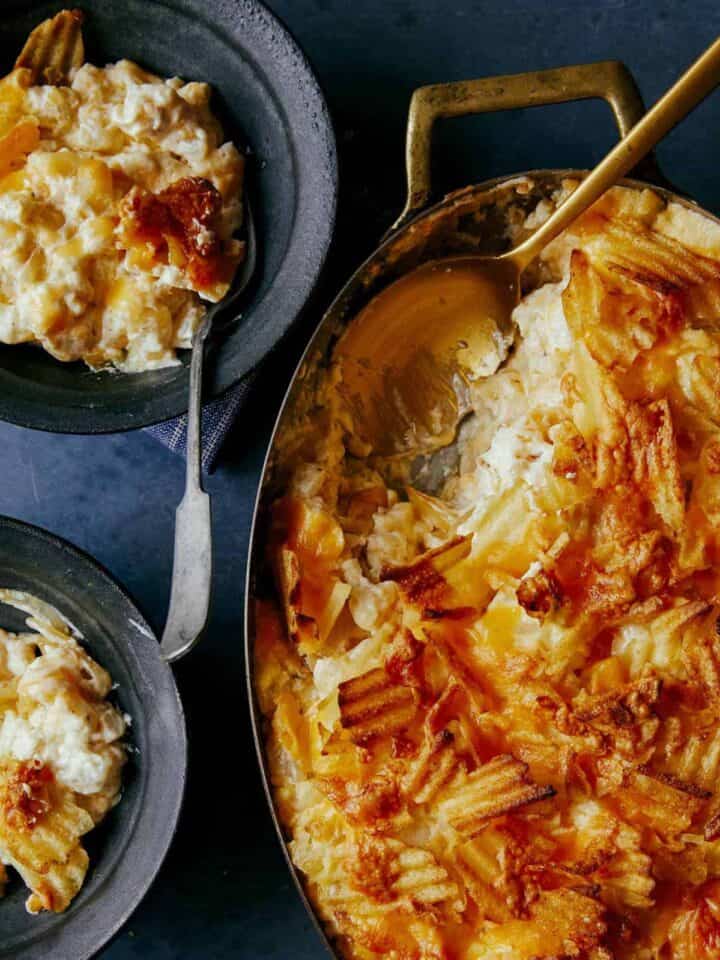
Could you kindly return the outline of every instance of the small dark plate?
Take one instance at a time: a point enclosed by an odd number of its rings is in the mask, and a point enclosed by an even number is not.
[[[92,656],[110,672],[117,685],[116,702],[132,719],[128,740],[133,748],[125,771],[123,797],[101,825],[85,839],[91,862],[84,886],[65,914],[28,915],[23,905],[28,893],[14,871],[6,897],[0,900],[0,959],[5,960],[86,960],[99,950],[128,918],[146,892],[161,865],[175,831],[183,796],[186,768],[186,739],[184,717],[172,674],[160,656],[158,640],[131,600],[96,562],[66,542],[35,527],[0,517],[0,586],[28,591],[53,604],[79,629]],[[22,627],[24,615],[0,604],[0,626],[14,631]]]
[[[290,327],[311,292],[324,261],[334,227],[337,187],[335,143],[327,108],[310,66],[285,27],[257,0],[85,0],[51,3],[7,0],[0,25],[0,74],[9,71],[31,28],[64,7],[80,6],[87,15],[84,31],[87,60],[99,65],[126,57],[163,76],[209,81],[215,91],[214,106],[230,139],[249,149],[248,184],[258,236],[258,268],[239,320],[225,336],[208,368],[208,396],[218,396],[254,368]],[[94,373],[81,364],[63,364],[33,346],[0,346],[0,419],[36,429],[69,433],[103,433],[142,427],[168,419],[187,411],[188,379],[187,355],[182,366],[142,374]]]

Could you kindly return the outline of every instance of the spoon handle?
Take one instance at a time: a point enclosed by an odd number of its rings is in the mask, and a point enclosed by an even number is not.
[[[713,90],[720,80],[720,39],[719,37],[613,149],[605,158],[543,225],[524,242],[506,255],[521,271],[532,262],[547,245],[590,206],[610,187],[626,174],[679,122]]]
[[[190,367],[190,384],[186,450],[186,479],[185,492],[176,512],[173,570],[169,612],[161,643],[161,651],[165,661],[172,662],[187,653],[200,638],[206,626],[209,612],[212,576],[212,542],[210,498],[202,488],[201,473],[201,412],[202,384],[205,344],[212,322],[212,307],[206,314],[193,339]]]

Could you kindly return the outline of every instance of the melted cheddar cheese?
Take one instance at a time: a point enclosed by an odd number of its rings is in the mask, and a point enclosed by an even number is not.
[[[0,341],[10,344],[37,342],[60,361],[83,360],[94,368],[110,365],[129,373],[177,364],[176,349],[189,347],[204,310],[202,300],[216,301],[224,295],[242,255],[242,244],[232,237],[241,222],[243,159],[232,143],[223,141],[222,131],[209,106],[210,90],[207,84],[160,78],[125,60],[101,69],[86,63],[74,72],[69,85],[34,84],[30,69],[18,67],[0,83]]]
[[[294,861],[330,934],[346,958],[419,960],[712,960],[720,952],[720,226],[648,191],[615,189],[547,250],[537,281],[514,312],[520,342],[504,366],[472,386],[475,415],[463,428],[460,468],[437,498],[410,487],[390,488],[382,464],[360,456],[334,379],[326,387],[321,441],[295,445],[293,479],[274,507],[269,549],[279,596],[258,607],[257,695],[267,722],[267,745],[275,797]],[[518,229],[521,236],[551,212],[546,202]]]

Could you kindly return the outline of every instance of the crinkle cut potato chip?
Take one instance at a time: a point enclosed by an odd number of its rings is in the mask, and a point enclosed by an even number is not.
[[[267,564],[275,573],[276,599],[257,608],[256,683],[276,804],[309,896],[343,957],[361,960],[390,956],[414,960],[718,960],[720,945],[720,225],[649,190],[615,188],[546,250],[534,283],[514,313],[520,340],[505,366],[469,386],[475,417],[464,426],[458,469],[436,498],[404,485],[400,469],[374,460],[352,443],[352,419],[332,368],[304,422],[285,429],[323,437],[316,445],[283,437],[288,481],[273,509]],[[508,219],[516,242],[547,216],[552,203]],[[558,204],[576,185],[567,180],[552,199]]]
[[[58,86],[68,84],[73,74],[84,62],[84,47],[82,34],[83,14],[80,9],[60,11],[56,16],[41,23],[32,31],[15,63],[15,69],[25,68],[31,71],[32,84],[46,84]]]
[[[106,699],[112,687],[112,677],[82,648],[80,635],[54,607],[28,593],[0,588],[0,603],[10,605],[26,614],[27,632],[15,634],[0,629],[0,865],[0,893],[15,871],[31,891],[25,905],[29,913],[65,911],[81,888],[90,862],[81,838],[95,827],[120,799],[122,771],[127,752],[122,741],[127,719]]]
[[[71,792],[57,784],[49,767],[37,761],[1,761],[0,766],[0,858],[19,873],[32,893],[26,902],[29,913],[38,913],[42,910],[61,912],[66,909],[82,885],[89,863],[88,856],[80,842],[81,836],[95,826],[90,814],[74,802]]]

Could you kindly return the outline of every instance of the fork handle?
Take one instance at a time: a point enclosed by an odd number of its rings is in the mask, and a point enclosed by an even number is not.
[[[212,541],[210,497],[202,488],[201,473],[201,413],[202,385],[205,345],[214,312],[211,307],[193,338],[190,372],[189,404],[187,420],[186,463],[186,479],[185,492],[176,512],[173,570],[169,611],[161,642],[161,654],[168,663],[183,657],[198,641],[206,628],[209,613],[212,577]]]

